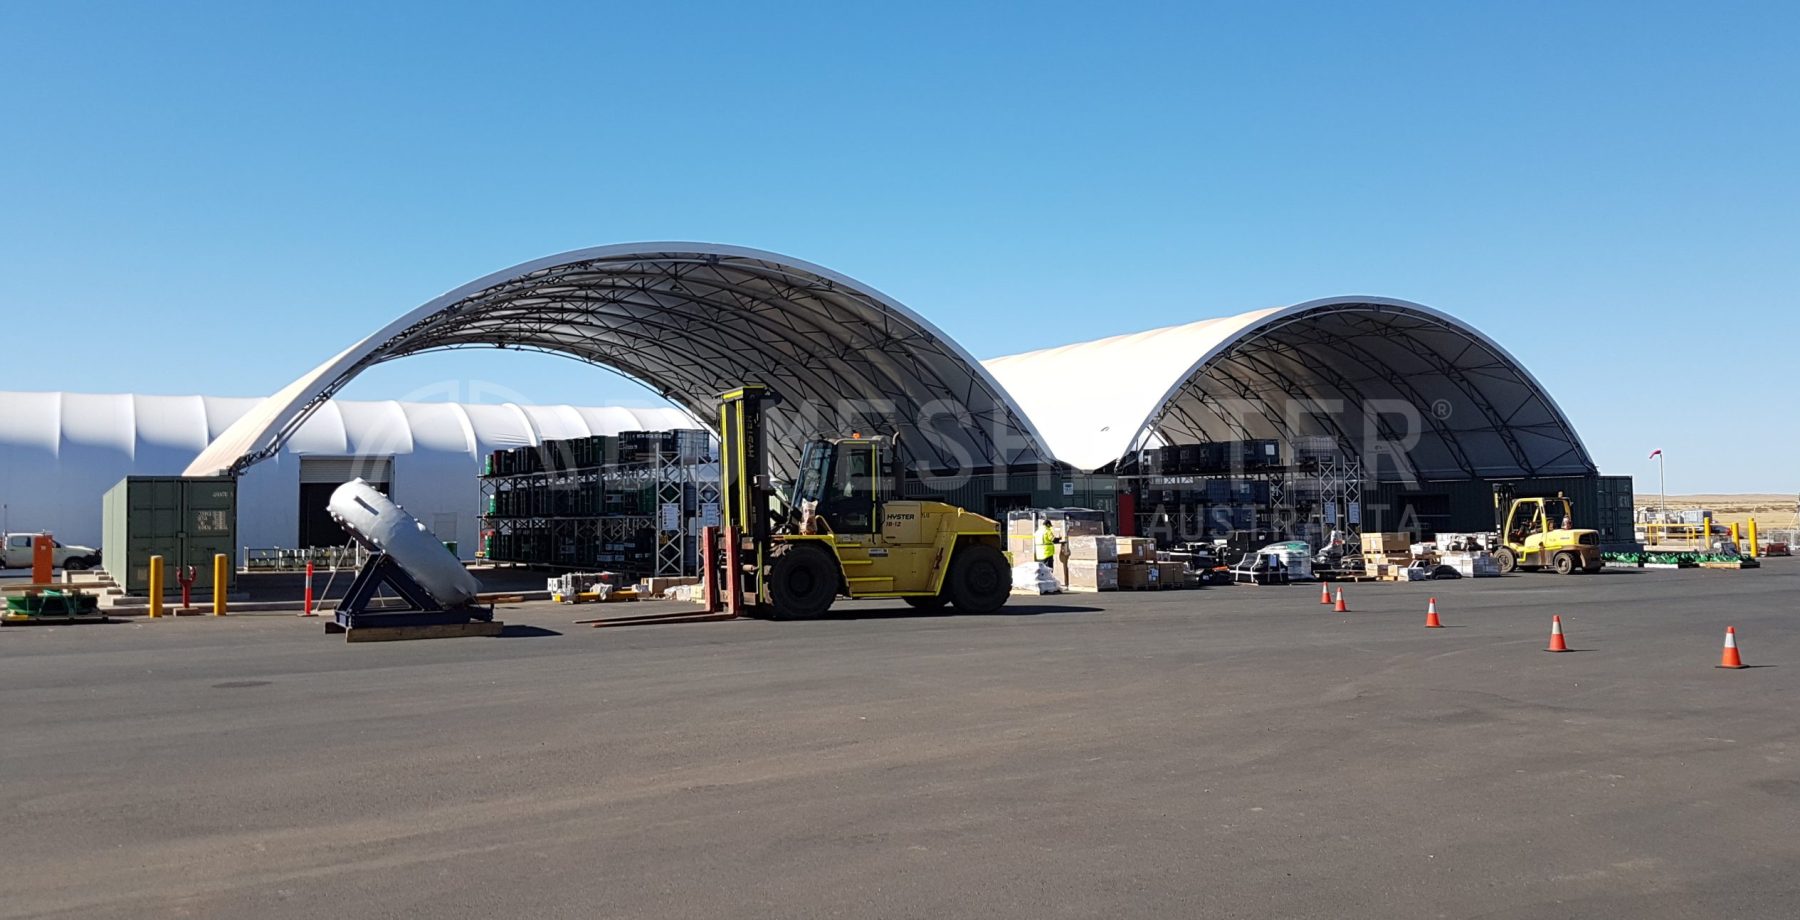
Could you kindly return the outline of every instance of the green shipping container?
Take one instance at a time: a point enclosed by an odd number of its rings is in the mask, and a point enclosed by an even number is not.
[[[165,594],[179,593],[178,569],[192,564],[196,570],[195,595],[200,596],[212,591],[213,556],[220,553],[231,559],[229,589],[235,586],[237,481],[229,477],[126,477],[103,496],[103,567],[127,594],[140,595],[148,589],[149,558],[161,554],[165,563]]]

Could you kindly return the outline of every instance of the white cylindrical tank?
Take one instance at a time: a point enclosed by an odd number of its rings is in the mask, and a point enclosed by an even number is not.
[[[369,550],[385,552],[442,605],[452,607],[472,602],[479,592],[479,583],[441,541],[421,523],[386,496],[359,478],[343,485],[335,490],[327,506],[332,518]]]

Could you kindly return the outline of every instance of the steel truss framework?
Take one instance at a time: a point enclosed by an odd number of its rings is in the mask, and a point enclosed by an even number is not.
[[[1036,464],[1053,460],[1029,420],[977,362],[930,323],[878,291],[816,266],[763,251],[692,243],[654,243],[603,247],[562,254],[498,272],[430,301],[297,380],[225,431],[188,469],[237,472],[274,454],[311,414],[357,375],[376,364],[423,352],[482,347],[539,351],[599,365],[639,382],[689,412],[703,427],[714,427],[717,395],[749,381],[769,384],[784,398],[769,420],[775,432],[888,431],[900,434],[914,463],[938,469]],[[771,461],[778,471],[790,469],[797,460],[797,437],[771,437]]]
[[[1373,482],[1592,474],[1596,467],[1569,422],[1532,377],[1502,350],[1466,327],[1425,308],[1392,301],[1335,301],[1283,312],[1247,330],[1189,372],[1133,439],[1130,447],[1275,437],[1290,444],[1306,438],[1329,437],[1343,456],[1360,460],[1358,474]]]
[[[719,475],[716,461],[684,457],[679,451],[659,449],[651,459],[641,463],[563,471],[485,476],[479,481],[483,508],[498,492],[524,484],[536,484],[559,490],[577,490],[590,483],[604,483],[609,489],[653,492],[657,507],[632,513],[545,514],[482,514],[481,528],[501,536],[540,531],[559,548],[558,560],[532,562],[546,566],[585,569],[609,567],[635,575],[677,576],[698,574],[698,539],[705,527],[719,524]],[[627,544],[646,531],[653,534],[654,550],[648,566],[638,568],[614,559],[583,558],[575,548],[588,542]],[[500,563],[529,562],[521,559],[494,559]]]

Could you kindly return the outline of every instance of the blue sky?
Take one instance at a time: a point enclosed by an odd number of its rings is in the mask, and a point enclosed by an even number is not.
[[[1427,303],[1477,325],[1519,356],[1562,403],[1604,469],[1656,487],[1649,449],[1667,449],[1671,491],[1796,491],[1800,331],[1793,300],[1800,283],[1800,4],[1118,4],[128,4],[0,3],[5,143],[0,144],[0,300],[8,388],[237,395],[264,394],[405,310],[490,270],[583,245],[686,238],[772,249],[834,268],[900,298],[984,357],[1331,295],[1377,293]],[[366,373],[348,394],[368,398],[423,393],[589,404],[654,404],[654,396],[609,373],[547,357],[485,352],[411,358]]]

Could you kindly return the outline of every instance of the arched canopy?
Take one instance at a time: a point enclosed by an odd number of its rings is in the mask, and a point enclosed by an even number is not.
[[[1589,454],[1559,408],[1533,377],[1497,343],[1456,319],[1416,303],[1373,297],[1330,298],[986,361],[989,371],[1018,397],[1058,458],[1080,469],[1100,469],[1140,446],[1254,439],[1331,439],[1381,480],[1498,478],[1592,474],[1596,471]],[[1045,389],[1044,380],[1070,381],[1071,385]]]
[[[276,393],[224,432],[187,469],[188,476],[240,470],[276,452],[307,416],[365,368],[420,352],[472,347],[502,347],[558,354],[606,367],[640,382],[714,429],[718,395],[749,381],[769,384],[785,401],[771,416],[771,458],[778,468],[792,466],[796,437],[832,432],[898,432],[913,464],[934,469],[1032,464],[1051,460],[1030,422],[984,369],[943,333],[904,306],[873,289],[818,266],[758,250],[695,243],[647,243],[596,247],[548,257],[491,274],[430,301],[348,348]]]

